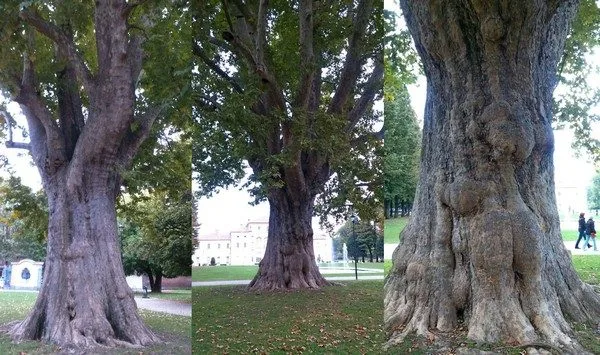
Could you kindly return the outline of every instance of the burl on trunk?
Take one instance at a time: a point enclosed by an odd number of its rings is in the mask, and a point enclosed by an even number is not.
[[[543,341],[568,351],[581,350],[567,321],[596,322],[600,319],[600,298],[591,287],[581,281],[571,265],[571,259],[562,242],[555,199],[553,173],[552,94],[557,81],[556,71],[570,23],[577,8],[577,1],[405,1],[400,3],[423,63],[428,82],[420,179],[412,216],[393,255],[393,267],[385,284],[385,328],[392,344],[412,332],[430,337],[435,333],[455,330],[460,322],[468,327],[468,337],[476,341],[521,344]]]

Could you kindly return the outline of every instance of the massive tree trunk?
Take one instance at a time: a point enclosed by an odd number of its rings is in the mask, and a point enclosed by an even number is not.
[[[97,53],[97,73],[92,73],[77,50],[68,26],[59,26],[44,19],[34,10],[26,8],[21,12],[22,20],[55,43],[58,62],[65,64],[57,74],[56,108],[46,103],[36,76],[36,66],[44,65],[34,56],[25,55],[23,74],[19,81],[15,101],[19,103],[28,123],[31,143],[28,148],[41,175],[49,209],[48,246],[43,281],[35,306],[26,319],[9,331],[15,341],[40,339],[55,343],[66,349],[102,345],[147,345],[160,341],[143,323],[137,311],[133,295],[125,280],[119,245],[115,205],[122,181],[121,173],[130,166],[133,158],[159,112],[155,110],[139,117],[134,116],[135,96],[135,82],[142,67],[141,36],[129,36],[127,20],[132,7],[123,1],[98,0],[95,4],[94,18]]]
[[[267,244],[264,256],[260,263],[258,272],[250,284],[248,289],[255,290],[269,290],[311,288],[319,288],[330,284],[320,273],[314,257],[312,223],[314,196],[306,195],[301,196],[291,195],[284,189],[274,189],[269,195],[270,214]]]
[[[120,254],[115,205],[115,199],[118,189],[112,173],[107,173],[105,167],[91,165],[86,171],[83,192],[85,196],[80,196],[66,187],[67,168],[63,166],[45,185],[49,207],[48,244],[43,283],[34,308],[25,320],[12,329],[11,333],[16,340],[40,339],[70,347],[87,347],[99,344],[112,346],[124,343],[142,345],[156,342],[157,338],[146,328],[137,312],[133,294],[126,282]]]
[[[422,60],[428,80],[420,180],[411,218],[393,255],[393,267],[385,285],[385,328],[393,345],[410,332],[433,337],[433,331],[452,331],[461,322],[468,328],[468,337],[476,341],[521,344],[543,341],[570,351],[580,350],[567,320],[597,323],[600,317],[600,299],[590,286],[582,282],[572,266],[570,257],[562,242],[555,199],[553,174],[552,93],[556,84],[556,70],[570,22],[576,10],[577,1],[499,1],[401,1],[402,9]]]

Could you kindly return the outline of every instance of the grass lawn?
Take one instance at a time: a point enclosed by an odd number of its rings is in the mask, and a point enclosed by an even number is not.
[[[187,303],[191,303],[191,289],[177,289],[175,290],[163,290],[162,293],[153,293],[149,292],[148,294],[149,298],[153,298],[169,300],[177,301]],[[141,297],[145,294],[142,292],[135,292],[135,297]]]
[[[384,223],[384,243],[389,244],[398,244],[399,240],[399,235],[406,225],[408,221],[408,217],[399,217],[401,218],[386,219]]]
[[[572,255],[572,260],[576,270],[579,275],[584,282],[595,285],[600,285],[600,256],[596,255]]]
[[[561,230],[562,237],[564,241],[576,241],[578,237],[579,233],[578,231],[574,230]]]
[[[321,290],[261,294],[247,293],[243,286],[199,287],[193,289],[193,318],[192,322],[193,340],[193,354],[258,353],[309,353],[354,354],[381,353],[381,347],[384,340],[381,326],[382,320],[382,293],[383,281],[371,281],[345,282],[346,286],[327,287]]]
[[[256,274],[258,270],[258,266],[254,265],[231,265],[227,266],[207,266],[193,267],[192,272],[192,281],[206,281],[229,280],[251,280]],[[383,270],[384,266],[384,263],[368,262],[363,263],[359,261],[358,268],[375,269]],[[343,267],[343,263],[330,263],[328,264],[322,264],[323,268],[322,271],[325,276],[341,276],[336,272],[328,273],[326,267]],[[354,268],[353,262],[349,262],[348,267],[352,269]]]
[[[112,349],[93,349],[93,354],[129,354],[133,355],[150,354],[190,354],[190,317],[178,316],[143,310],[139,311],[145,323],[166,343],[141,349],[126,349],[122,348]],[[34,303],[38,293],[24,292],[0,292],[0,325],[17,320],[24,319]],[[13,344],[8,336],[4,333],[0,333],[0,354],[54,354],[60,352],[56,346],[34,341],[25,342],[18,344]]]
[[[251,280],[256,274],[259,266],[251,265],[248,266],[244,265],[230,265],[226,266],[208,266],[192,267],[192,281],[204,281],[227,280]]]

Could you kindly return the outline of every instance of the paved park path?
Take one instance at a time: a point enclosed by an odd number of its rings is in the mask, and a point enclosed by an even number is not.
[[[138,308],[152,311],[172,314],[191,317],[192,313],[192,309],[191,304],[182,302],[153,298],[149,298],[135,297],[136,305],[137,303]]]
[[[565,248],[570,251],[572,255],[600,255],[600,237],[596,242],[597,247],[599,251],[593,251],[593,247],[585,251],[582,249],[575,249],[575,241],[564,241]],[[387,243],[389,244],[384,244],[384,259],[387,260],[391,259],[394,250],[397,246],[397,244],[391,244]],[[580,247],[582,247],[584,243],[580,242]]]

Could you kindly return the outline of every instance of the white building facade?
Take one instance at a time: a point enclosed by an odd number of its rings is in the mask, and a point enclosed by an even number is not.
[[[213,257],[216,265],[253,265],[257,264],[263,259],[266,248],[268,231],[268,222],[254,221],[249,221],[243,228],[225,233],[217,231],[210,233],[198,232],[198,244],[193,256],[193,266],[210,265]],[[315,229],[313,239],[313,244],[315,259],[319,262],[331,262],[333,258],[333,245],[332,238],[320,230]]]

